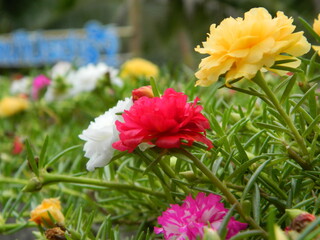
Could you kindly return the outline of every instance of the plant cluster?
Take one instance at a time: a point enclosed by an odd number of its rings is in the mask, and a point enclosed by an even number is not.
[[[0,233],[10,234],[32,226],[37,239],[154,239],[185,240],[260,239],[285,240],[320,239],[319,195],[320,157],[320,119],[318,46],[313,46],[314,54],[310,57],[302,57],[313,49],[303,32],[295,32],[292,18],[279,11],[274,18],[263,8],[253,8],[241,18],[227,18],[217,26],[213,24],[205,42],[194,50],[205,55],[196,73],[186,67],[160,68],[142,59],[124,63],[118,74],[105,65],[88,66],[81,69],[63,68],[59,74],[42,73],[20,88],[4,83],[3,96],[10,89],[27,89],[20,98],[29,99],[26,107],[14,108],[17,104],[0,103],[0,134],[4,140],[1,146],[0,165],[1,200]],[[312,27],[302,19],[299,20],[319,43],[320,15]]]

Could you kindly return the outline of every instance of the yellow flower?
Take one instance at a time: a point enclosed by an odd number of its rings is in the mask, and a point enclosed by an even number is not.
[[[254,8],[244,14],[244,18],[237,18],[235,19],[231,17],[223,20],[219,26],[211,25],[209,34],[207,39],[203,44],[203,48],[197,45],[196,51],[202,54],[208,54],[209,56],[203,59],[199,66],[199,71],[195,74],[198,79],[196,85],[205,86],[209,86],[218,80],[219,76],[226,74],[225,77],[227,85],[232,80],[244,77],[249,79],[253,78],[260,69],[271,67],[276,61],[285,58],[284,54],[291,55],[293,59],[298,60],[290,63],[290,67],[292,67],[300,65],[300,61],[294,57],[303,55],[310,50],[310,45],[307,41],[302,32],[293,33],[296,27],[292,24],[293,20],[285,16],[282,12],[278,11],[276,17],[273,19],[266,9],[262,8]]]
[[[0,102],[0,117],[8,117],[27,109],[29,105],[29,104],[28,100],[22,97],[4,97]]]
[[[139,77],[144,77],[148,78],[153,77],[157,77],[159,73],[159,70],[157,66],[151,62],[141,58],[134,58],[132,59],[127,61],[123,64],[121,68],[120,77],[126,79],[131,79],[135,80]]]
[[[63,224],[64,224],[64,216],[61,211],[61,207],[59,199],[55,198],[51,198],[47,199],[44,199],[41,204],[37,206],[34,210],[31,211],[31,217],[28,221],[33,221],[39,225],[51,227],[55,226],[56,223]],[[56,222],[52,222],[50,215],[52,216],[52,217],[55,221]]]
[[[320,36],[320,14],[319,14],[317,19],[314,20],[313,26],[313,30]],[[320,46],[312,46],[312,47],[318,54],[319,56],[320,54]]]
[[[313,30],[320,36],[320,14],[319,14],[317,19],[314,20],[313,26]]]

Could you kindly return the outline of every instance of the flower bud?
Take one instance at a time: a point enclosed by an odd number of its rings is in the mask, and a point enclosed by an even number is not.
[[[197,176],[195,175],[193,171],[186,171],[178,173],[185,178],[187,180],[191,182],[197,180]]]
[[[32,178],[31,178],[27,184],[26,184],[22,190],[24,192],[31,192],[38,191],[42,188],[42,184],[40,180],[38,179],[40,178],[34,177]]]
[[[29,220],[43,226],[52,227],[56,226],[57,223],[63,225],[64,223],[64,216],[61,211],[61,207],[60,202],[57,198],[50,198],[48,199],[44,199],[41,204],[36,207],[32,212],[31,210],[31,217]]]
[[[153,98],[154,96],[151,86],[150,85],[148,86],[144,86],[137,89],[134,89],[132,92],[132,97],[133,101],[135,101],[144,96],[148,97],[149,98]]]
[[[218,233],[216,232],[218,231],[216,231],[211,228],[205,227],[204,230],[204,235],[202,239],[205,240],[221,240],[221,239]]]
[[[294,230],[298,232],[302,232],[305,227],[310,223],[316,219],[316,218],[313,214],[307,213],[301,213],[293,220],[290,226],[292,230]]]
[[[289,216],[291,220],[295,219],[296,217],[303,213],[308,213],[304,211],[299,209],[286,209],[285,211],[288,216]]]

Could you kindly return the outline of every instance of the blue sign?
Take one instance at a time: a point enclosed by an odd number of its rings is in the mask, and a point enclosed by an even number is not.
[[[113,66],[117,66],[118,64],[117,54],[119,49],[119,41],[115,27],[111,25],[104,26],[94,21],[92,21],[85,25],[84,30],[57,30],[61,34],[56,35],[51,31],[43,31],[29,32],[22,30],[15,31],[10,36],[5,38],[0,36],[0,66],[6,67],[38,66],[40,65],[53,64],[59,61],[66,61],[71,62],[78,66],[85,65],[89,63],[105,62],[108,65]]]

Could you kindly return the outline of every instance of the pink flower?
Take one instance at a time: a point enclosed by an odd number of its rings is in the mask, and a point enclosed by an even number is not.
[[[172,89],[167,89],[162,97],[149,98],[144,96],[135,101],[133,105],[128,111],[124,111],[123,116],[124,122],[117,121],[116,126],[120,134],[120,140],[114,143],[113,147],[118,150],[123,151],[127,150],[131,153],[139,144],[144,143],[157,146],[161,148],[178,148],[182,145],[192,145],[194,141],[198,141],[207,145],[209,149],[213,147],[211,141],[205,137],[205,130],[210,127],[209,122],[201,112],[202,106],[196,105],[200,99],[196,98],[193,103],[187,103],[187,95],[177,92]]]
[[[32,87],[32,98],[34,99],[38,99],[39,97],[39,91],[49,85],[50,85],[51,81],[51,80],[44,75],[39,75],[33,80]]]
[[[224,204],[220,202],[221,197],[210,193],[207,197],[204,193],[199,193],[194,200],[189,194],[181,206],[177,204],[172,204],[158,219],[158,223],[163,226],[160,228],[155,227],[154,230],[156,234],[163,233],[166,240],[195,240],[199,237],[203,237],[204,227],[208,227],[209,223],[213,230],[218,230],[224,218],[228,211],[228,209],[224,208]],[[229,239],[240,231],[246,228],[247,224],[236,221],[232,216],[227,225],[227,234],[226,239]]]

